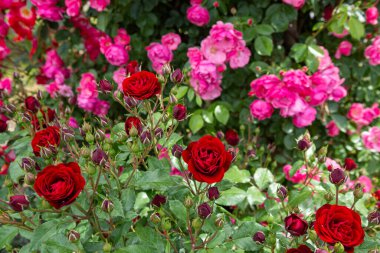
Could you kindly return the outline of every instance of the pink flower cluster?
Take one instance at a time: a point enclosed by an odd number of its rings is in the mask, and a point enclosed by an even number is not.
[[[378,10],[376,6],[372,6],[374,7],[371,7],[367,9],[365,15],[366,13],[366,22],[369,24],[373,25],[377,25],[378,23],[378,17],[379,15]]]
[[[169,33],[167,34],[162,36],[161,41],[161,43],[155,42],[153,42],[145,48],[147,52],[148,57],[152,63],[152,66],[154,70],[158,73],[162,74],[162,67],[166,64],[170,63],[172,61],[173,57],[173,53],[172,51],[176,50],[181,42],[181,37],[177,34],[173,33]]]
[[[46,60],[44,65],[40,69],[40,74],[37,79],[41,79],[47,80],[45,84],[50,81],[46,87],[47,92],[49,93],[51,97],[55,97],[56,93],[60,94],[62,96],[67,97],[71,97],[74,95],[72,90],[70,86],[64,84],[65,79],[69,78],[71,73],[69,69],[65,67],[64,62],[58,54],[56,50],[52,49],[46,52]]]
[[[380,117],[380,110],[377,103],[373,104],[372,107],[366,108],[363,104],[357,103],[353,103],[350,108],[347,114],[347,118],[351,120],[356,123],[359,127],[370,125],[374,119]]]
[[[351,54],[352,48],[352,44],[348,41],[342,41],[339,45],[337,50],[335,54],[335,58],[338,59],[340,59],[342,55],[347,56],[349,56]]]
[[[78,93],[77,102],[79,107],[85,110],[93,113],[99,116],[103,116],[107,114],[110,107],[109,103],[106,101],[100,100],[98,97],[97,85],[95,77],[92,73],[88,72],[81,75],[80,85],[77,89]]]
[[[114,38],[114,43],[109,36],[105,34],[104,36],[99,39],[100,51],[111,65],[118,66],[124,65],[128,62],[129,58],[128,51],[130,48],[129,43],[130,45],[130,37],[125,29],[119,28],[117,34]]]
[[[293,6],[296,9],[301,9],[305,3],[305,0],[282,0],[283,3]]]
[[[363,132],[361,136],[365,147],[371,151],[380,152],[380,128],[376,126],[374,126],[367,131]]]
[[[201,43],[201,48],[193,47],[188,49],[187,55],[192,69],[190,73],[190,84],[203,100],[211,100],[215,99],[221,95],[222,88],[220,87],[222,79],[222,72],[225,72],[227,62],[232,69],[244,67],[249,61],[251,54],[250,50],[247,48],[241,32],[235,29],[231,23],[223,23],[222,21],[218,21],[215,25],[212,26],[209,36],[204,39]]]
[[[90,7],[98,11],[98,12],[102,12],[110,3],[111,0],[90,0]]]
[[[366,48],[364,53],[365,57],[369,60],[369,64],[374,66],[380,64],[380,36],[376,36],[371,45]]]
[[[62,20],[63,18],[64,9],[61,7],[57,6],[58,1],[60,0],[31,0],[31,3],[37,7],[37,15],[43,19],[55,22]]]
[[[332,62],[327,51],[323,48],[324,52],[324,56],[319,59],[320,63],[317,72],[310,76],[306,75],[302,70],[291,70],[281,73],[282,79],[272,74],[263,76],[251,82],[251,90],[250,95],[254,95],[260,99],[253,102],[250,106],[251,115],[259,120],[263,120],[271,117],[275,109],[280,109],[280,115],[283,117],[292,117],[294,125],[299,128],[309,126],[315,120],[317,112],[314,107],[322,104],[328,100],[333,100],[337,102],[347,95],[346,89],[340,85],[345,81],[339,77],[339,70]]]
[[[195,25],[200,27],[205,25],[209,23],[210,19],[210,17],[209,13],[207,9],[201,6],[202,1],[196,1],[192,0],[190,1],[191,5],[187,10],[187,18],[189,22]]]
[[[290,170],[291,172],[292,166],[288,164],[283,167],[283,171],[287,180],[292,182],[296,184],[299,183],[301,183],[305,181],[307,177],[307,170],[305,165],[301,166],[301,168],[296,171],[292,177],[290,174]],[[310,175],[313,175],[313,179],[319,181],[318,170],[318,168],[314,168],[310,173]]]

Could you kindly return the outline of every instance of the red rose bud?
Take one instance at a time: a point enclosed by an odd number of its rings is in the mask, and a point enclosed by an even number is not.
[[[183,74],[181,70],[177,68],[178,69],[176,69],[171,73],[170,78],[173,83],[177,84],[182,83],[183,79]]]
[[[212,213],[212,209],[208,203],[202,203],[202,204],[198,206],[198,214],[201,219],[205,219],[209,217]]]
[[[0,120],[0,133],[2,133],[6,131],[7,129],[7,122],[5,120],[1,119]]]
[[[261,231],[259,231],[255,233],[253,237],[253,241],[254,241],[258,244],[262,244],[264,243],[266,238],[265,239],[265,234]]]
[[[5,162],[9,164],[9,163],[13,162],[16,158],[16,154],[14,150],[10,150],[9,152],[4,155],[4,158]]]
[[[305,139],[305,138],[302,139],[297,142],[298,149],[302,151],[304,151],[308,149],[311,145],[311,142],[310,141]]]
[[[37,132],[36,133],[31,143],[33,150],[34,154],[39,157],[40,155],[41,157],[40,151],[44,154],[45,158],[49,157],[53,154],[52,150],[48,150],[49,146],[59,146],[60,142],[60,130],[58,127],[52,126],[47,127],[47,128]]]
[[[6,111],[12,114],[16,111],[16,107],[12,104],[7,104],[4,108]]]
[[[288,193],[288,191],[284,186],[280,186],[277,190],[277,194],[278,198],[281,198],[279,199],[283,200],[287,197]]]
[[[9,205],[14,211],[19,212],[23,210],[28,208],[29,206],[29,202],[26,196],[24,195],[15,195],[10,197]]]
[[[313,252],[310,248],[305,245],[301,245],[297,248],[292,248],[287,250],[286,253],[313,253]]]
[[[370,213],[369,213],[368,217],[366,218],[368,218],[368,222],[371,224],[378,225],[380,224],[380,211],[374,211]]]
[[[254,158],[256,156],[256,152],[252,149],[249,149],[247,152],[247,156],[250,158]]]
[[[73,139],[75,135],[75,132],[72,130],[68,128],[62,128],[62,132],[61,130],[63,140],[66,142],[67,142]]]
[[[351,171],[357,168],[358,167],[354,160],[350,158],[345,158],[344,168],[348,171]]]
[[[37,113],[40,107],[40,103],[39,102],[35,97],[31,96],[30,96],[26,98],[24,102],[25,102],[25,106],[27,110],[34,112],[32,113]]]
[[[106,153],[100,148],[96,148],[93,152],[92,151],[91,158],[94,163],[98,165],[104,164],[108,159],[108,157]]]
[[[138,134],[136,133],[140,133],[142,129],[142,125],[140,119],[136,117],[128,117],[125,122],[125,130],[127,135],[130,136],[128,135],[134,136]]]
[[[107,80],[101,80],[99,83],[99,87],[102,92],[106,94],[110,93],[113,89],[113,85]]]
[[[29,171],[29,172],[33,170],[35,168],[36,164],[34,160],[28,157],[24,158],[22,158],[21,166],[25,171]]]
[[[286,217],[284,221],[285,223],[285,228],[288,232],[294,236],[300,236],[306,234],[307,228],[308,230],[308,226],[307,222],[302,219],[297,215],[295,214],[291,214],[290,216]]]
[[[211,187],[208,189],[207,196],[209,199],[210,200],[212,201],[217,199],[221,196],[220,195],[218,188],[215,186],[213,187]]]
[[[68,234],[68,240],[71,242],[77,242],[80,238],[80,233],[74,230],[70,230]]]
[[[334,168],[330,174],[329,178],[331,183],[337,185],[337,186],[341,185],[346,182],[347,178],[348,178],[346,172],[343,170],[339,168],[336,168],[335,170]]]
[[[160,195],[158,194],[156,195],[155,195],[151,203],[153,206],[160,207],[166,203],[166,197],[164,195]]]
[[[111,200],[105,199],[102,203],[101,207],[103,211],[108,213],[112,212],[113,208],[114,210],[114,205],[112,201]]]
[[[174,146],[173,144],[172,151],[172,155],[178,158],[180,158],[182,154],[183,150],[183,149],[180,145],[176,144]]]
[[[149,144],[151,141],[151,135],[150,131],[146,130],[147,131],[143,131],[140,136],[140,138],[141,142],[145,145]]]
[[[126,67],[126,73],[127,77],[129,75],[133,75],[135,73],[140,71],[140,69],[137,61],[135,60],[133,60],[129,62]]]
[[[225,132],[225,136],[227,143],[231,145],[232,146],[236,146],[239,142],[239,138],[238,133],[234,130],[230,129]]]
[[[178,104],[174,106],[173,111],[173,116],[176,120],[181,121],[185,119],[186,117],[187,110],[185,106],[181,104]]]
[[[163,133],[164,134],[162,129],[160,128],[156,128],[154,132],[155,133],[155,137],[158,139],[161,139],[163,137]]]

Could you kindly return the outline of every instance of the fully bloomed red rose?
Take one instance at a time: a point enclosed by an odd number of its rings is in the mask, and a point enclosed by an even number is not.
[[[182,152],[182,156],[184,160],[188,165],[188,170],[192,173],[195,180],[202,182],[206,182],[210,184],[221,181],[225,173],[228,169],[232,161],[232,157],[230,153],[226,151],[224,144],[217,138],[209,135],[206,135],[199,139],[198,141],[190,143],[187,148],[187,149]]]
[[[315,231],[321,240],[328,243],[333,245],[338,242],[342,243],[345,248],[346,252],[354,252],[354,247],[359,245],[363,243],[364,237],[364,231],[361,225],[361,219],[359,215],[354,211],[344,206],[326,204],[318,209],[316,213],[316,220],[314,226]]]
[[[58,209],[62,207],[70,204],[75,201],[75,200],[83,189],[85,185],[85,180],[81,174],[80,166],[76,163],[72,162],[66,164],[62,163],[57,165],[50,165],[45,168],[37,174],[36,182],[35,180],[34,188],[37,194],[45,199],[54,207]]]
[[[60,143],[60,131],[58,127],[52,126],[47,127],[47,128],[37,132],[36,133],[31,143],[33,150],[33,151],[36,156],[40,156],[40,152],[42,146],[47,148],[50,146],[58,146]]]
[[[313,253],[313,252],[310,248],[305,245],[301,245],[297,248],[292,248],[287,250],[286,253]]]
[[[135,73],[129,77],[124,80],[122,85],[125,96],[129,96],[139,100],[143,100],[148,99],[155,95],[160,93],[161,89],[161,85],[157,78],[155,74],[147,71],[142,71]]]

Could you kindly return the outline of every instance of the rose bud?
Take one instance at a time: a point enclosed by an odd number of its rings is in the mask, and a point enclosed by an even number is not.
[[[294,236],[300,236],[306,234],[307,228],[308,230],[308,226],[307,222],[302,219],[297,215],[295,214],[291,214],[290,216],[286,217],[284,221],[285,223],[285,228],[288,232]]]
[[[71,242],[77,242],[80,238],[80,233],[74,230],[70,230],[68,234],[68,240]]]
[[[288,193],[288,191],[285,187],[281,185],[277,190],[277,194],[278,198],[281,198],[279,199],[283,200],[287,197]]]
[[[27,185],[33,185],[35,181],[35,175],[29,172],[25,174],[24,181]]]
[[[15,211],[19,212],[29,207],[29,201],[25,195],[15,195],[10,197],[9,206]]]
[[[187,110],[185,106],[181,104],[178,104],[174,106],[173,111],[173,116],[176,120],[181,121],[185,119],[186,117]]]
[[[163,133],[164,134],[162,129],[160,128],[156,128],[154,132],[155,133],[155,137],[159,139],[161,139],[163,137]]]
[[[310,140],[305,139],[307,138],[303,138],[297,142],[298,149],[302,151],[304,151],[308,149],[311,145],[311,144]]]
[[[151,135],[150,131],[146,130],[147,131],[143,131],[140,136],[140,139],[143,144],[145,144],[145,145],[150,143],[151,141]]]
[[[358,167],[354,160],[350,158],[345,158],[344,168],[348,171],[351,171],[357,168]]]
[[[171,67],[169,63],[167,63],[163,65],[162,69],[162,73],[165,75],[170,74],[172,71]]]
[[[113,85],[107,80],[101,80],[99,83],[99,87],[102,92],[106,94],[110,93],[113,89]]]
[[[166,203],[166,197],[163,195],[156,194],[153,199],[151,203],[153,206],[160,207]]]
[[[339,186],[346,182],[347,178],[348,178],[347,175],[344,170],[340,169],[341,168],[336,168],[331,171],[329,178],[331,183],[336,185]]]
[[[105,139],[105,135],[104,131],[100,129],[96,129],[95,132],[95,139],[99,141],[103,141]]]
[[[139,118],[135,117],[128,117],[125,122],[125,128],[126,134],[132,136],[136,136],[137,134],[141,132],[142,128],[142,124]]]
[[[126,105],[128,108],[132,108],[137,106],[138,102],[135,98],[127,96],[125,96],[124,99],[124,101]]]
[[[369,213],[368,217],[366,218],[368,218],[368,222],[371,224],[378,225],[380,224],[380,211],[374,211],[370,213]]]
[[[31,122],[32,121],[32,117],[30,116],[29,112],[25,112],[27,113],[23,113],[22,116],[22,120],[26,122]]]
[[[334,253],[343,253],[345,252],[344,245],[343,247],[342,243],[338,242],[334,245]]]
[[[201,219],[205,219],[209,217],[212,213],[212,209],[208,203],[202,203],[202,204],[198,206],[198,214]]]
[[[236,146],[239,142],[239,138],[238,133],[234,130],[230,129],[225,132],[225,138],[228,144],[230,144],[232,146]]]
[[[161,228],[165,231],[166,231],[170,230],[172,226],[171,227],[171,223],[169,219],[170,218],[165,217],[167,218],[163,218],[161,221]]]
[[[175,95],[171,94],[169,96],[169,103],[172,104],[176,104],[178,100],[177,99]]]
[[[329,192],[325,194],[324,197],[327,202],[328,202],[332,201],[334,197],[332,193]]]
[[[250,158],[254,158],[256,156],[256,152],[252,149],[249,149],[247,152],[247,156]]]
[[[315,253],[327,253],[329,252],[323,249],[316,249]]]
[[[32,159],[28,157],[24,158],[22,158],[22,160],[21,167],[26,171],[30,171],[34,169],[36,165],[35,161]]]
[[[172,151],[172,155],[178,158],[180,158],[182,155],[183,149],[180,145],[176,144],[174,146],[173,144]]]
[[[157,224],[161,222],[160,214],[156,212],[155,212],[151,214],[150,219],[153,224]]]
[[[354,191],[353,193],[355,200],[361,199],[362,198],[364,194],[363,190],[364,186],[360,183],[356,183],[354,187]]]
[[[210,200],[212,201],[217,199],[221,196],[220,195],[218,188],[215,186],[213,187],[211,187],[208,189],[207,196],[209,199]]]
[[[52,157],[53,153],[49,148],[45,147],[41,147],[40,150],[40,156],[45,159],[50,159],[48,158]]]
[[[224,137],[224,133],[222,131],[218,131],[216,135],[218,139],[219,138],[221,141]]]
[[[106,153],[100,148],[96,148],[93,152],[92,151],[91,158],[94,163],[98,165],[104,164],[108,159],[108,157]]]
[[[39,102],[35,97],[31,96],[30,96],[26,98],[24,102],[25,102],[25,105],[26,109],[34,113],[37,113],[40,107],[40,103]]]
[[[74,131],[68,128],[62,128],[62,137],[65,142],[67,142],[73,139],[74,137],[74,133],[75,135]]]
[[[14,113],[16,110],[16,106],[15,106],[11,104],[7,104],[4,108],[7,112],[12,113]]]
[[[181,70],[181,69],[178,68],[176,69],[171,73],[170,78],[173,83],[177,84],[182,83],[183,79],[183,74]]]
[[[263,244],[265,241],[265,234],[261,231],[259,231],[255,233],[253,237],[253,241],[254,241],[258,244]]]
[[[103,211],[108,213],[112,212],[113,208],[114,210],[114,205],[112,201],[108,199],[105,199],[102,203],[101,207]]]
[[[194,203],[192,198],[189,196],[187,197],[186,198],[184,202],[184,206],[187,208],[191,208],[192,207]]]
[[[103,246],[103,251],[106,253],[108,253],[112,251],[112,245],[108,242],[106,242]]]

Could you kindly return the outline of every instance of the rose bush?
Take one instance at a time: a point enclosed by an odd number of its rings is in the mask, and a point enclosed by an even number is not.
[[[380,119],[379,98],[380,92],[380,42],[377,1],[293,0],[239,1],[235,0],[143,1],[105,0],[4,0],[0,5],[0,252],[297,252],[308,253],[379,252],[380,194],[379,185]]]

